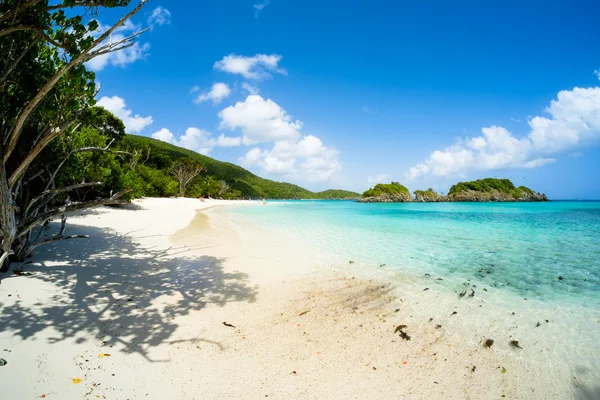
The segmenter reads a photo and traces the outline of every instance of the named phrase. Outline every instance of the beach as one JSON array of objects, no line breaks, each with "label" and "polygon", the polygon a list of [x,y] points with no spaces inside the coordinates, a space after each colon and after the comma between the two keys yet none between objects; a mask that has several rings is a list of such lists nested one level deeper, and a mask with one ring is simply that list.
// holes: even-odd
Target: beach
[{"label": "beach", "polygon": [[330,255],[307,241],[230,217],[229,210],[239,207],[272,207],[258,202],[212,200],[143,198],[123,208],[102,207],[69,218],[68,234],[88,234],[91,238],[70,240],[39,248],[23,266],[24,275],[3,275],[0,287],[0,357],[8,362],[0,368],[1,397],[9,399],[141,399],[224,399],[231,398],[384,399],[412,398],[458,399],[600,399],[597,339],[579,336],[577,331],[600,332],[600,313],[585,309],[575,316],[571,309],[550,308],[534,298],[497,301],[496,289],[467,291],[461,296],[440,286],[444,278],[433,275],[418,278],[385,268],[364,268],[359,260]]}]

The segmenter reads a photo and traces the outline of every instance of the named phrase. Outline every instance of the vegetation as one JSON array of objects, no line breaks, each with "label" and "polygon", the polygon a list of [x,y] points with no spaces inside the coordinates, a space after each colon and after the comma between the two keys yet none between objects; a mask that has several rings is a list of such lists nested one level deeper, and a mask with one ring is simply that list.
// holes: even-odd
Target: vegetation
[{"label": "vegetation", "polygon": [[393,196],[407,196],[411,197],[409,190],[404,186],[397,182],[392,182],[389,184],[378,184],[374,187],[364,192],[362,195],[363,198],[370,197]]},{"label": "vegetation", "polygon": [[182,158],[172,164],[172,165],[169,169],[169,173],[176,179],[179,185],[179,196],[184,196],[186,187],[191,183],[193,179],[197,177],[204,169],[202,165],[188,158]]},{"label": "vegetation", "polygon": [[509,179],[504,179],[487,178],[468,182],[460,182],[452,186],[447,195],[456,195],[470,190],[480,192],[490,193],[494,191],[509,195],[516,199],[521,197],[524,194],[532,195],[534,191],[524,186],[516,187],[514,185]]},{"label": "vegetation", "polygon": [[436,192],[431,188],[425,191],[423,190],[417,190],[414,192],[416,201],[440,201],[443,199],[441,195]]},{"label": "vegetation", "polygon": [[[9,256],[22,261],[36,246],[53,241],[69,239],[78,236],[63,236],[67,212],[118,202],[127,191],[108,191],[108,197],[95,197],[96,188],[106,185],[120,185],[127,174],[113,173],[112,169],[120,167],[110,158],[101,160],[97,168],[87,168],[96,161],[94,153],[109,151],[107,143],[103,148],[96,145],[111,136],[124,134],[122,123],[102,110],[92,110],[97,89],[94,80],[94,73],[86,70],[84,63],[94,58],[131,46],[140,32],[120,40],[106,40],[120,26],[143,7],[143,0],[115,24],[101,33],[97,33],[98,23],[94,17],[100,9],[127,6],[130,0],[68,0],[51,2],[47,0],[5,0],[0,3],[0,51],[3,56],[0,60],[0,209],[0,270],[6,270]],[[44,229],[38,229],[39,234],[32,236],[32,230],[60,216],[62,221],[60,232],[51,236],[44,236]],[[95,144],[77,147],[82,134]],[[77,179],[85,175],[103,179],[103,181]],[[85,201],[73,201],[73,197],[86,197]],[[79,160],[77,168],[72,164]]]},{"label": "vegetation", "polygon": [[[154,169],[163,170],[168,169],[172,162],[187,158],[205,167],[204,174],[191,183],[185,194],[191,197],[198,197],[202,195],[206,197],[219,197],[218,193],[224,184],[230,187],[225,193],[227,198],[261,198],[284,199],[339,199],[360,197],[358,193],[341,190],[328,190],[321,192],[313,192],[293,184],[282,182],[278,182],[262,178],[241,167],[231,163],[219,161],[207,156],[158,140],[141,136],[127,135],[122,142],[122,148],[127,151],[137,151],[143,154],[144,165]],[[159,195],[145,192],[137,192],[135,197]]]},{"label": "vegetation", "polygon": [[[147,0],[142,0],[111,27],[100,33],[96,18],[103,9],[129,6],[130,0],[2,0],[0,4],[0,102],[0,272],[7,269],[9,260],[23,260],[39,245],[82,236],[76,235],[64,236],[66,216],[70,212],[108,204],[118,204],[135,197],[180,195],[231,198],[247,197],[288,198],[306,198],[355,197],[356,193],[337,191],[314,193],[295,185],[263,179],[236,165],[220,162],[193,152],[147,138],[126,135],[124,123],[107,111],[94,105],[98,90],[94,73],[86,69],[85,63],[92,59],[133,45],[143,30],[121,39],[112,33],[142,8]],[[51,234],[45,229],[51,221],[60,217],[61,223],[59,233]]]},{"label": "vegetation", "polygon": [[416,196],[431,197],[436,197],[440,195],[431,188],[430,188],[425,191],[423,190],[415,190],[414,193]]}]

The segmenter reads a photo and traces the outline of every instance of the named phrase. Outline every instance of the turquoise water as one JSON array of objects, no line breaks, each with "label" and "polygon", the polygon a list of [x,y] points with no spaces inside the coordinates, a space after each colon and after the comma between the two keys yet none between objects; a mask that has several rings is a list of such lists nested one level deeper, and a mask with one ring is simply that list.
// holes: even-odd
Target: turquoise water
[{"label": "turquoise water", "polygon": [[244,222],[276,230],[287,235],[295,235],[328,253],[368,268],[392,269],[416,277],[431,275],[430,280],[441,287],[456,290],[467,282],[485,287],[494,287],[523,297],[547,301],[572,303],[596,307],[600,304],[600,202],[578,202],[560,201],[545,203],[428,203],[364,204],[348,201],[288,201],[285,206],[281,201],[264,206],[240,207],[230,211],[233,218],[241,218]]}]

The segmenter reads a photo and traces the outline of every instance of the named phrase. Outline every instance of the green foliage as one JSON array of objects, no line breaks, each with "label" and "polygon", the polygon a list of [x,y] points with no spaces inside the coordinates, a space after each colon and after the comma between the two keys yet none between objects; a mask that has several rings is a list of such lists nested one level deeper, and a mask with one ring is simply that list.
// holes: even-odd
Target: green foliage
[{"label": "green foliage", "polygon": [[404,186],[397,182],[393,182],[389,184],[378,184],[374,187],[366,191],[362,195],[362,197],[378,197],[388,195],[396,196],[399,195],[405,195],[411,197],[409,190]]},{"label": "green foliage", "polygon": [[417,196],[421,196],[430,198],[440,196],[431,188],[430,188],[425,191],[423,190],[415,190],[414,193]]},{"label": "green foliage", "polygon": [[460,182],[452,186],[449,191],[448,195],[458,194],[469,190],[489,193],[495,190],[501,193],[507,194],[517,199],[526,194],[530,195],[534,193],[534,191],[524,186],[517,187],[508,179],[485,178],[483,179],[467,182]]},{"label": "green foliage", "polygon": [[448,195],[458,194],[459,193],[470,190],[482,192],[492,192],[494,189],[502,193],[508,194],[515,190],[515,186],[513,184],[509,179],[504,179],[487,178],[468,182],[460,182],[452,186],[449,191]]},{"label": "green foliage", "polygon": [[259,177],[243,168],[231,163],[219,161],[187,149],[181,148],[155,139],[133,135],[126,135],[123,139],[121,146],[129,151],[136,149],[144,154],[141,158],[145,165],[157,169],[168,169],[173,162],[183,158],[188,158],[204,166],[205,170],[201,177],[194,180],[186,190],[186,196],[195,197],[218,197],[218,193],[221,188],[219,181],[225,181],[231,188],[220,197],[235,198],[234,196],[246,198],[309,199],[353,198],[360,197],[358,193],[340,190],[330,190],[314,193],[294,184],[273,181]]},{"label": "green foliage", "polygon": [[329,189],[324,191],[315,193],[313,198],[318,199],[354,199],[360,197],[359,193],[338,189]]}]

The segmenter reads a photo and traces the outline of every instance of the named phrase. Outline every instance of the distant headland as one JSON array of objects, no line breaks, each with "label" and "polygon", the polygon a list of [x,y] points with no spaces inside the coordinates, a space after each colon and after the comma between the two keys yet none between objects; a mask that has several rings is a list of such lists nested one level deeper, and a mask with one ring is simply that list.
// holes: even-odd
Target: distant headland
[{"label": "distant headland", "polygon": [[424,190],[416,190],[413,197],[406,187],[397,182],[392,182],[388,184],[379,184],[363,193],[361,197],[356,200],[360,202],[541,202],[548,201],[547,196],[524,186],[517,187],[508,179],[487,178],[468,182],[460,182],[452,186],[446,196],[441,195],[432,189]]}]

